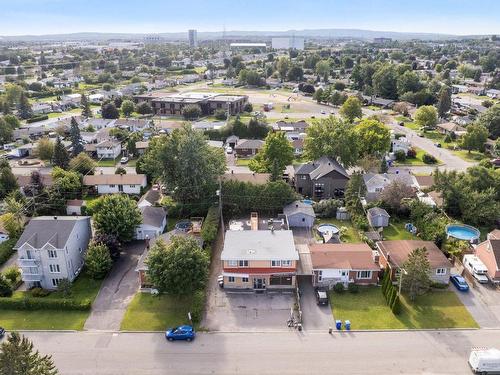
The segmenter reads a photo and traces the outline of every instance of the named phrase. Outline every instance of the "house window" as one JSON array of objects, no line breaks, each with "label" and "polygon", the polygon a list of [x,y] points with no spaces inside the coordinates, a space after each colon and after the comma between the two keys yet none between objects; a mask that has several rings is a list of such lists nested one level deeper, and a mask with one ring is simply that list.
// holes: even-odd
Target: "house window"
[{"label": "house window", "polygon": [[227,261],[228,266],[231,267],[237,267],[238,265],[238,261],[234,260],[231,260]]},{"label": "house window", "polygon": [[57,264],[50,264],[49,267],[49,272],[52,273],[60,273],[60,266]]},{"label": "house window", "polygon": [[372,271],[358,271],[357,274],[357,279],[370,279],[372,275]]},{"label": "house window", "polygon": [[341,276],[345,277],[346,275],[347,277],[347,271],[343,270],[342,272],[341,270]]},{"label": "house window", "polygon": [[270,285],[292,285],[292,276],[275,275],[271,275],[270,278]]},{"label": "house window", "polygon": [[52,283],[53,286],[56,287],[59,285],[61,279],[51,279]]},{"label": "house window", "polygon": [[318,277],[318,282],[321,282],[322,280],[322,271],[318,271],[317,275]]},{"label": "house window", "polygon": [[247,277],[242,277],[242,281],[243,283],[247,283],[249,280],[249,278]]},{"label": "house window", "polygon": [[272,260],[271,263],[271,267],[280,267],[281,265],[281,261],[277,260]]},{"label": "house window", "polygon": [[241,267],[248,267],[248,260],[240,260],[238,266]]},{"label": "house window", "polygon": [[291,267],[292,265],[292,261],[290,260],[282,260],[281,262],[281,266],[284,267]]},{"label": "house window", "polygon": [[51,258],[57,258],[57,251],[53,250],[48,250],[48,257]]},{"label": "house window", "polygon": [[307,178],[307,176],[305,175],[300,175],[300,179],[302,180],[306,180]]},{"label": "house window", "polygon": [[135,188],[135,185],[129,185],[130,188]]},{"label": "house window", "polygon": [[379,193],[382,192],[383,189],[381,188],[375,188],[375,192]]},{"label": "house window", "polygon": [[113,184],[108,186],[110,187],[108,188],[115,188],[115,185]]},{"label": "house window", "polygon": [[229,276],[228,278],[228,282],[233,283],[235,282],[235,277],[233,276]]},{"label": "house window", "polygon": [[436,271],[436,275],[446,275],[446,268],[437,268]]}]

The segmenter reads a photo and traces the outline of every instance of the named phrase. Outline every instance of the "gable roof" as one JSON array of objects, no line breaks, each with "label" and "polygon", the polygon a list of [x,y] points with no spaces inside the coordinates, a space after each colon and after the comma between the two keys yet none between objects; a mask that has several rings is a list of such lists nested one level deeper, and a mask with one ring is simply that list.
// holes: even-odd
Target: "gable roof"
[{"label": "gable roof", "polygon": [[380,266],[374,262],[372,255],[372,249],[365,243],[344,243],[340,244],[317,244],[309,245],[313,269],[333,269],[356,270],[371,270],[376,271],[380,270]]},{"label": "gable roof", "polygon": [[434,185],[434,176],[430,175],[431,176],[414,176],[421,189],[430,187]]},{"label": "gable roof", "polygon": [[21,236],[14,247],[16,250],[26,243],[27,243],[36,249],[40,249],[47,243],[58,249],[64,248],[74,228],[78,221],[88,221],[88,229],[90,232],[90,217],[86,216],[42,216],[31,219],[29,223],[24,230]]},{"label": "gable roof", "polygon": [[298,200],[291,203],[284,207],[283,211],[285,215],[290,216],[300,213],[314,218],[316,217],[312,205],[308,204],[305,203],[299,200]]},{"label": "gable roof", "polygon": [[484,241],[477,246],[476,251],[480,250],[484,248],[487,252],[491,251],[492,252],[496,262],[497,269],[500,269],[500,239],[491,239],[491,238],[485,241]]},{"label": "gable roof", "polygon": [[264,143],[264,141],[255,139],[240,139],[238,143],[235,147],[235,149],[259,149],[263,147]]},{"label": "gable roof", "polygon": [[138,203],[140,203],[146,201],[153,205],[159,201],[161,197],[161,193],[160,190],[150,189],[139,199]]},{"label": "gable roof", "polygon": [[496,229],[488,233],[488,238],[491,239],[495,239],[500,240],[500,229]]},{"label": "gable roof", "polygon": [[158,228],[160,228],[166,216],[166,212],[163,207],[144,206],[140,208],[141,213],[142,217],[142,224],[149,225]]},{"label": "gable roof", "polygon": [[378,207],[374,207],[367,210],[368,214],[370,217],[379,216],[383,216],[390,217],[390,216],[385,209]]},{"label": "gable roof", "polygon": [[277,230],[273,231],[267,230],[245,230],[241,231],[227,230],[225,237],[223,249],[221,256],[221,260],[298,260],[299,258],[294,242],[293,235],[291,230]]},{"label": "gable roof", "polygon": [[399,181],[403,183],[408,186],[412,186],[416,184],[415,176],[408,173],[404,173],[394,174],[389,173],[379,174],[367,173],[363,174],[363,178],[364,182],[367,187],[372,186],[386,186],[395,181]]},{"label": "gable roof", "polygon": [[380,241],[375,244],[377,246],[386,260],[387,260],[389,254],[389,263],[397,267],[401,267],[408,258],[409,254],[414,250],[418,248],[426,248],[427,252],[427,257],[432,268],[438,268],[442,267],[447,268],[451,267],[451,264],[438,247],[432,241],[414,240],[393,240],[389,241]]},{"label": "gable roof", "polygon": [[268,183],[271,175],[270,173],[236,173],[230,172],[232,173],[225,173],[222,177],[223,180],[228,181],[232,181],[245,182],[254,184],[261,185]]},{"label": "gable roof", "polygon": [[295,174],[305,174],[310,176],[311,180],[316,180],[328,174],[333,171],[335,171],[349,180],[349,176],[343,167],[335,160],[329,157],[324,156],[312,162],[303,164],[296,168]]},{"label": "gable roof", "polygon": [[451,122],[447,122],[445,123],[437,124],[436,126],[447,131],[454,132],[461,132],[466,130],[466,129],[459,125]]}]

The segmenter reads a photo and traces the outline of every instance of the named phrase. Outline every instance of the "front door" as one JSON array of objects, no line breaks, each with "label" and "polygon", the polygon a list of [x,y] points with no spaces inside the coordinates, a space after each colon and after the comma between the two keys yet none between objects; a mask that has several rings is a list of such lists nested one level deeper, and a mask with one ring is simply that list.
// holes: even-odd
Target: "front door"
[{"label": "front door", "polygon": [[266,287],[265,283],[265,279],[261,278],[254,278],[254,289],[259,290],[265,289]]}]

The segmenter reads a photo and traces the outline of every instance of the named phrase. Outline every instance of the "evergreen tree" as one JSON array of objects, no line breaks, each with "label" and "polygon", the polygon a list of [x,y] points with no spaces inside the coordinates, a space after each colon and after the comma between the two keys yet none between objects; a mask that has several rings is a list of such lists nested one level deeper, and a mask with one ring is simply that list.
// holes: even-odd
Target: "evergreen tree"
[{"label": "evergreen tree", "polygon": [[17,332],[12,332],[8,338],[0,347],[0,375],[57,375],[58,372],[52,360],[51,356],[46,355],[42,356],[38,351],[34,349],[32,342]]},{"label": "evergreen tree", "polygon": [[85,118],[88,118],[93,116],[92,109],[91,111],[90,105],[88,101],[87,96],[84,94],[82,94],[81,101],[82,116]]},{"label": "evergreen tree", "polygon": [[84,151],[83,142],[78,124],[75,118],[73,116],[71,119],[70,132],[70,136],[72,147],[72,156],[74,157]]},{"label": "evergreen tree", "polygon": [[56,143],[54,147],[54,151],[52,161],[53,164],[63,169],[67,169],[69,164],[70,157],[68,152],[65,147],[62,143],[61,139],[58,137],[56,141]]},{"label": "evergreen tree", "polygon": [[429,275],[431,270],[430,264],[427,255],[427,251],[425,247],[423,248],[418,248],[412,251],[403,265],[404,271],[401,271],[400,276],[403,290],[407,292],[411,300],[415,299],[417,295],[427,291],[430,287],[432,282]]},{"label": "evergreen tree", "polygon": [[447,85],[440,90],[439,96],[439,100],[437,105],[438,109],[438,114],[440,118],[444,118],[445,117],[447,112],[451,109],[451,90]]},{"label": "evergreen tree", "polygon": [[19,112],[19,117],[23,119],[28,119],[32,117],[33,113],[31,105],[29,102],[28,98],[24,92],[24,90],[21,94],[19,101],[19,108],[18,106]]}]

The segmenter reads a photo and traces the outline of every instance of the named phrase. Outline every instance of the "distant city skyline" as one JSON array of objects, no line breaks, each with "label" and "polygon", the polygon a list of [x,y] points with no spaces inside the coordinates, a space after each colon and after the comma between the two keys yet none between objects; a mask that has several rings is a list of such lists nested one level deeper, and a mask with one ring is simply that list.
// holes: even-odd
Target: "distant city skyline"
[{"label": "distant city skyline", "polygon": [[313,2],[302,0],[255,0],[251,2],[240,0],[193,0],[189,2],[150,0],[140,2],[136,0],[123,0],[118,3],[98,0],[74,0],[70,2],[62,0],[0,0],[1,11],[0,36],[56,34],[87,32],[118,33],[141,33],[186,32],[190,29],[197,29],[198,33],[208,31],[261,31],[279,31],[309,29],[328,29],[333,28],[425,33],[435,33],[461,35],[500,34],[500,0],[421,0],[417,1],[403,0],[352,0],[348,1],[330,0],[317,0]]}]

